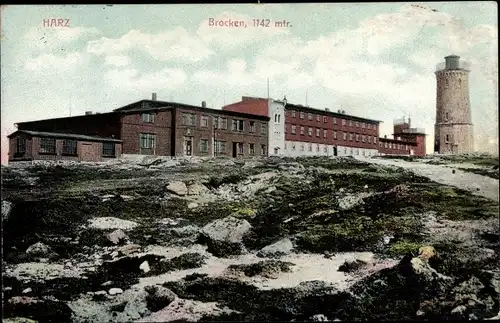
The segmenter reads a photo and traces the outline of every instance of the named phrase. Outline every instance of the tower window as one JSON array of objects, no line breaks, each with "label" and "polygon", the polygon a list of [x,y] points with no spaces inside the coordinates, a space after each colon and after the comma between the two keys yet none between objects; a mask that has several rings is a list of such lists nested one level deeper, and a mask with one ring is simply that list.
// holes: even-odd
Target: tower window
[{"label": "tower window", "polygon": [[445,120],[448,120],[449,116],[449,114],[447,111],[445,114]]},{"label": "tower window", "polygon": [[447,133],[445,137],[445,142],[447,142],[448,144],[449,140],[449,136]]}]

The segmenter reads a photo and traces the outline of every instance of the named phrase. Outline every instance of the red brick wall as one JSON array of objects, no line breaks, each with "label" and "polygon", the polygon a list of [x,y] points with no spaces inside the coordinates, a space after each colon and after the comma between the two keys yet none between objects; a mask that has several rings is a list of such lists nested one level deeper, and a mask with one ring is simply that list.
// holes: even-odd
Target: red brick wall
[{"label": "red brick wall", "polygon": [[[285,140],[290,141],[295,141],[319,143],[369,149],[377,149],[377,143],[373,143],[373,137],[378,139],[379,133],[379,129],[378,125],[371,124],[371,128],[369,130],[365,121],[365,128],[362,128],[362,122],[359,122],[359,127],[356,126],[356,121],[349,119],[344,116],[334,117],[318,111],[318,113],[304,112],[304,118],[300,119],[300,110],[295,110],[295,117],[293,117],[293,109],[286,110],[285,123]],[[292,125],[296,125],[296,135],[292,134]],[[300,135],[300,127],[304,125],[304,135]],[[327,129],[327,138],[323,138],[323,129]],[[343,133],[348,132],[347,140],[343,141]],[[320,137],[316,137],[316,129],[320,129]],[[308,132],[309,128],[314,129],[311,137]],[[349,140],[349,133],[353,133],[353,141]],[[346,119],[346,126],[342,125],[342,119]],[[309,120],[308,113],[312,113],[312,120]],[[334,139],[333,133],[335,130],[337,139]],[[356,141],[356,134],[359,134],[359,141]],[[362,142],[362,135],[365,135],[365,142]],[[367,136],[371,136],[371,142],[368,142]],[[322,118],[326,116],[326,123]],[[348,123],[352,120],[352,126]],[[319,121],[316,117],[319,116]]]},{"label": "red brick wall", "polygon": [[222,109],[227,111],[231,111],[244,113],[264,116],[268,116],[268,101],[264,99],[245,99],[245,100],[228,105],[224,106]]},{"label": "red brick wall", "polygon": [[167,156],[171,156],[171,148],[172,110],[155,112],[154,123],[143,122],[141,113],[123,115],[121,121],[122,124],[120,137],[123,142],[123,154],[141,154],[140,143],[140,134],[145,133],[156,134],[156,155]]},{"label": "red brick wall", "polygon": [[409,129],[410,127],[409,123],[404,123],[402,124],[397,124],[393,125],[393,130],[394,136],[396,136],[403,133],[403,129]]},{"label": "red brick wall", "polygon": [[63,118],[51,119],[36,121],[18,124],[18,130],[30,130],[50,132],[69,133],[95,136],[106,137],[120,139],[120,118],[118,114],[112,113],[105,113],[103,114],[99,114],[87,115]]},{"label": "red brick wall", "polygon": [[[409,155],[410,153],[410,149],[416,150],[415,149],[415,145],[407,142],[384,138],[379,140],[378,147],[379,153],[391,155]],[[390,142],[392,148],[385,147],[385,143],[389,144]],[[397,146],[400,145],[402,146]]]},{"label": "red brick wall", "polygon": [[[261,122],[268,122],[257,119],[237,117],[226,115],[216,111],[204,112],[178,108],[176,110],[175,133],[175,156],[182,156],[184,153],[184,136],[192,137],[193,151],[193,156],[213,156],[213,143],[214,133],[212,121],[213,116],[227,119],[227,129],[215,129],[215,140],[226,141],[226,151],[224,155],[232,156],[232,142],[240,142],[244,143],[244,153],[241,157],[249,157],[249,143],[255,144],[255,156],[260,156],[260,146],[265,144],[267,153],[268,135],[260,133],[261,126]],[[196,126],[182,125],[182,113],[191,113],[196,114]],[[244,119],[244,131],[236,133],[232,131],[232,119]],[[201,139],[208,139],[208,151],[203,153],[200,149],[200,143]],[[201,116],[208,116],[208,127],[201,127]],[[250,134],[249,130],[249,121],[255,121],[255,132]]]},{"label": "red brick wall", "polygon": [[416,135],[416,141],[417,145],[415,149],[415,153],[414,154],[418,156],[425,156],[426,154],[426,150],[425,135]]},{"label": "red brick wall", "polygon": [[[59,160],[82,161],[104,161],[110,159],[102,157],[102,142],[86,141],[77,141],[77,156],[71,156],[63,155],[63,139],[56,139],[56,150],[55,154],[39,154],[40,146],[40,137],[34,137],[31,138],[20,134],[19,136],[23,136],[27,138],[26,147],[26,155],[14,158],[14,153],[16,150],[16,140],[17,136],[10,138],[9,142],[10,146],[9,155],[9,161],[23,160]],[[121,143],[115,143],[115,154],[118,158],[121,154]],[[82,146],[87,146],[88,144],[89,148]],[[82,152],[87,152],[86,154]]]}]

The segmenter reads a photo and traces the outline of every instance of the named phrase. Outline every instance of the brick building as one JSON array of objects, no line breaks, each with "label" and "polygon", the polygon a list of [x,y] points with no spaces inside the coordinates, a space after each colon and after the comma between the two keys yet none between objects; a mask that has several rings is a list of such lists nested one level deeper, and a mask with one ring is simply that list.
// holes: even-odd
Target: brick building
[{"label": "brick building", "polygon": [[[16,132],[8,136],[10,142],[9,161],[48,159],[65,160],[98,161],[129,154],[168,156],[219,156],[246,157],[267,155],[269,117],[228,111],[209,109],[203,102],[202,107],[170,102],[157,101],[155,93],[152,100],[142,100],[117,109],[109,113],[96,114],[86,113],[86,115],[18,123]],[[110,143],[114,143],[115,156],[108,155]],[[71,145],[72,154],[64,153],[68,145]]]},{"label": "brick building", "polygon": [[288,103],[285,99],[281,101],[269,99],[246,97],[242,97],[241,101],[224,106],[222,110],[228,110],[270,116],[269,143],[269,155],[294,156],[343,156],[348,155],[371,156],[378,154],[379,121],[348,115],[342,111],[332,112],[327,109],[320,110],[300,105]]},{"label": "brick building", "polygon": [[409,120],[396,121],[394,125],[394,139],[379,136],[379,121],[345,114],[345,111],[332,112],[328,109],[320,110],[300,105],[287,103],[286,98],[279,100],[243,96],[241,101],[224,106],[222,110],[269,116],[269,155],[292,156],[372,156],[381,154],[394,155],[425,155],[425,130],[416,128],[410,128]]}]

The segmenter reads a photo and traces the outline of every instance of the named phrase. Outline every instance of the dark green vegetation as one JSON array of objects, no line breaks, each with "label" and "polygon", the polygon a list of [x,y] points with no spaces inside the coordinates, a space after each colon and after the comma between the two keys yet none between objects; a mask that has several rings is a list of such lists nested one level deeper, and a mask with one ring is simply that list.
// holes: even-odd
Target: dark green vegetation
[{"label": "dark green vegetation", "polygon": [[489,177],[495,179],[499,180],[499,170],[498,165],[493,167],[496,167],[494,168],[458,168],[461,170],[467,172],[475,173],[476,174]]}]

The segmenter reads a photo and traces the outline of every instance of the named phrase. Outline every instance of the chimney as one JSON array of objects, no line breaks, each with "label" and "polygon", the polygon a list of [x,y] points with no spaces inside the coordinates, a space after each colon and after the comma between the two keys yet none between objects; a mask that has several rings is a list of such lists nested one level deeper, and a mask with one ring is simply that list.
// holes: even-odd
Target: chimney
[{"label": "chimney", "polygon": [[85,115],[92,115],[92,111],[87,111],[86,110]]},{"label": "chimney", "polygon": [[202,108],[206,108],[206,101],[202,101],[202,105],[201,103]]},{"label": "chimney", "polygon": [[330,111],[329,108],[325,108],[325,111],[329,112]]},{"label": "chimney", "polygon": [[157,99],[157,94],[156,93],[152,93],[152,101],[156,101]]}]

